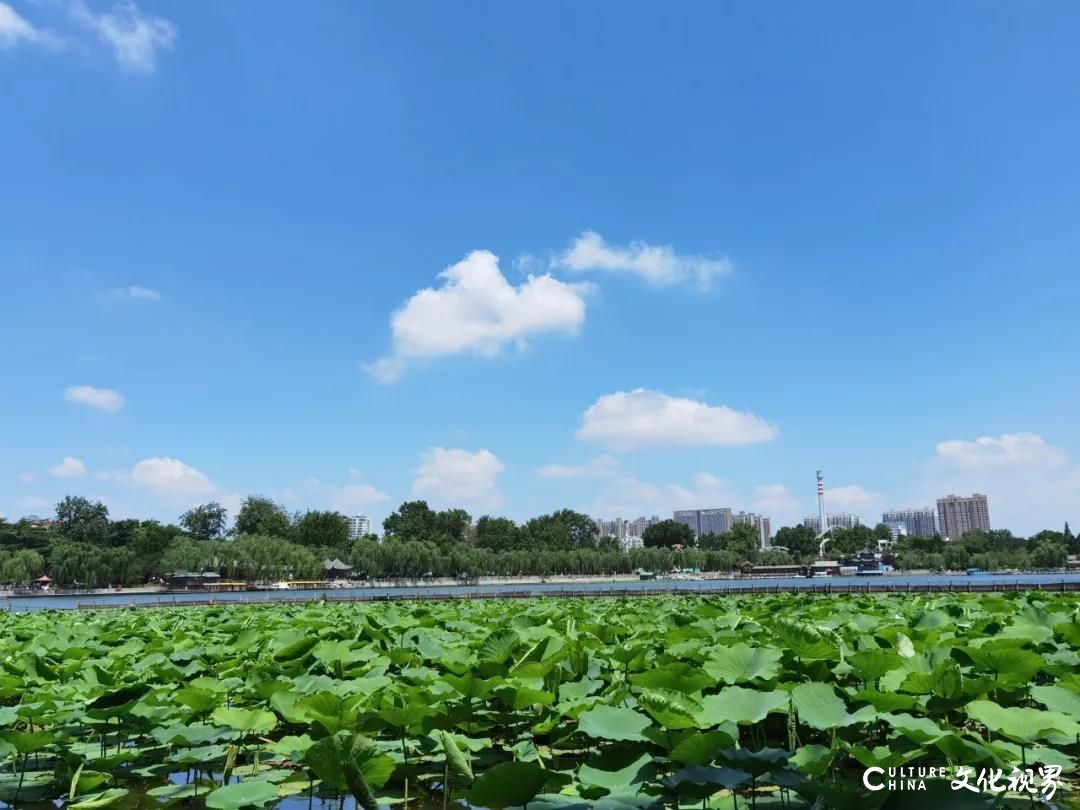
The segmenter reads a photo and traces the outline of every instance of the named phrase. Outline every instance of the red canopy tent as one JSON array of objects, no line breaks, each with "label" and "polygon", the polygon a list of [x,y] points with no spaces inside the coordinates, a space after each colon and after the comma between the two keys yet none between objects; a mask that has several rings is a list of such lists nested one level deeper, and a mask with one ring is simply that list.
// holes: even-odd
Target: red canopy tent
[{"label": "red canopy tent", "polygon": [[34,580],[35,582],[44,584],[47,583],[51,583],[52,579],[46,575],[42,575],[42,576]]}]

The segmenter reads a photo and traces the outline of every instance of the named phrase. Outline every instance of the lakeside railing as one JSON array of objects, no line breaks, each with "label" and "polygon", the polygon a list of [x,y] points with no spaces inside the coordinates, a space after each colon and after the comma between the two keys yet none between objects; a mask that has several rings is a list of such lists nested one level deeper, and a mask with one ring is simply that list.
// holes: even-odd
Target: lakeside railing
[{"label": "lakeside railing", "polygon": [[739,595],[797,593],[822,596],[856,594],[955,593],[1004,593],[1034,590],[1052,592],[1080,592],[1080,580],[1067,580],[1036,582],[985,580],[981,579],[965,582],[917,583],[892,583],[885,581],[862,583],[825,582],[789,583],[747,583],[720,588],[703,586],[699,583],[677,583],[667,587],[630,588],[613,586],[605,588],[512,589],[462,593],[448,592],[425,593],[413,592],[372,594],[321,594],[317,596],[277,597],[254,596],[242,599],[215,599],[210,595],[204,599],[163,599],[134,601],[127,603],[81,602],[74,606],[55,608],[69,610],[218,606],[227,605],[292,605],[316,602],[353,603],[406,601],[468,601],[480,599],[595,598],[653,597],[675,595]]}]

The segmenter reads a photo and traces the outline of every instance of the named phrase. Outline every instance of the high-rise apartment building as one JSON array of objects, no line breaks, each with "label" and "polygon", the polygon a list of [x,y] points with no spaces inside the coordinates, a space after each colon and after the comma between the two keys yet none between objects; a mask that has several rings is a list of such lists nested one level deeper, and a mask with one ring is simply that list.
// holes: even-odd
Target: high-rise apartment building
[{"label": "high-rise apartment building", "polygon": [[752,525],[758,531],[760,547],[766,549],[770,547],[772,538],[770,518],[754,513],[740,512],[733,516],[733,521],[735,524],[744,523]]},{"label": "high-rise apartment building", "polygon": [[612,537],[622,541],[628,538],[641,538],[647,528],[660,522],[659,516],[647,517],[642,516],[633,521],[617,518],[612,520],[594,519],[600,537]]},{"label": "high-rise apartment building", "polygon": [[976,493],[969,497],[950,495],[937,500],[938,529],[947,540],[958,540],[966,533],[976,531],[987,531],[991,529],[987,496]]},{"label": "high-rise apartment building", "polygon": [[371,520],[365,515],[354,515],[346,518],[348,525],[348,536],[350,540],[355,540],[366,535],[371,533]]},{"label": "high-rise apartment building", "polygon": [[696,537],[708,534],[723,534],[730,530],[734,522],[731,508],[710,508],[712,509],[678,510],[673,513],[673,520],[688,526]]},{"label": "high-rise apartment building", "polygon": [[[857,515],[849,513],[837,513],[828,515],[827,520],[830,528],[845,528],[849,529],[857,526],[862,525],[861,518]],[[822,531],[819,515],[811,515],[805,517],[802,522],[803,525],[812,529],[816,534]]]},{"label": "high-rise apartment building", "polygon": [[894,539],[901,535],[931,537],[938,533],[936,510],[930,507],[887,510],[882,513],[882,522],[889,527]]}]

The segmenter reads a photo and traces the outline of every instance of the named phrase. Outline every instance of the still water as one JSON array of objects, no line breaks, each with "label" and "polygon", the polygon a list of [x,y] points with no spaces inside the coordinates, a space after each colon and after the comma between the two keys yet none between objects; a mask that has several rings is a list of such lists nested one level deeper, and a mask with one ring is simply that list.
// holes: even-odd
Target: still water
[{"label": "still water", "polygon": [[453,586],[426,586],[367,588],[337,588],[302,591],[281,590],[207,594],[198,592],[171,594],[120,594],[31,597],[11,597],[0,599],[0,609],[24,611],[101,606],[168,606],[211,600],[215,603],[280,601],[295,602],[329,599],[411,598],[417,596],[429,598],[460,598],[513,592],[555,596],[637,591],[695,594],[720,594],[732,589],[751,587],[784,591],[818,590],[830,584],[840,590],[863,586],[880,587],[886,585],[893,589],[930,586],[963,590],[968,586],[985,586],[992,583],[1000,589],[1010,589],[1015,586],[1042,586],[1050,590],[1066,582],[1075,588],[1080,582],[1080,573],[1056,573],[1052,574],[1034,574],[962,576],[934,575],[804,578],[591,582],[576,583],[492,584]]}]

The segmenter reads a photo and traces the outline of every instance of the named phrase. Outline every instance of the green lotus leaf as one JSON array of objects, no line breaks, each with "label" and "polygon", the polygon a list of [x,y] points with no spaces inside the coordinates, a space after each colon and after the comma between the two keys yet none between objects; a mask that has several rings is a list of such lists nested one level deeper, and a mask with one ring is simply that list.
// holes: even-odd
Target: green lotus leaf
[{"label": "green lotus leaf", "polygon": [[741,642],[728,647],[717,649],[703,665],[703,669],[714,679],[725,684],[732,684],[763,680],[770,680],[776,677],[779,671],[782,651],[772,647],[751,647]]},{"label": "green lotus leaf", "polygon": [[521,762],[504,762],[489,769],[478,777],[467,794],[468,802],[474,806],[496,809],[523,806],[529,803],[540,793],[553,775],[538,764]]},{"label": "green lotus leaf", "polygon": [[646,741],[643,731],[651,725],[651,719],[630,708],[598,705],[578,716],[578,728],[592,738],[620,741]]},{"label": "green lotus leaf", "polygon": [[127,796],[130,791],[126,788],[111,788],[96,794],[88,795],[75,802],[65,806],[71,810],[98,810],[112,805]]},{"label": "green lotus leaf", "polygon": [[703,673],[700,668],[694,667],[684,663],[670,663],[659,667],[631,675],[630,680],[633,685],[640,688],[660,690],[668,690],[686,693],[695,693],[706,687],[714,685],[715,679]]},{"label": "green lotus leaf", "polygon": [[277,787],[269,782],[248,780],[231,784],[218,788],[207,795],[205,801],[206,807],[216,810],[236,810],[243,807],[262,807],[279,798],[279,793]]},{"label": "green lotus leaf", "polygon": [[991,701],[979,700],[971,702],[964,708],[967,716],[991,730],[1019,742],[1031,742],[1050,739],[1061,736],[1068,738],[1080,735],[1080,724],[1074,719],[1062,713],[1023,707],[1003,707]]},{"label": "green lotus leaf", "polygon": [[799,683],[791,692],[800,722],[819,730],[826,730],[851,724],[853,719],[847,710],[845,702],[838,696],[831,685],[823,683]]},{"label": "green lotus leaf", "polygon": [[712,763],[720,750],[733,747],[739,737],[737,726],[732,725],[730,730],[719,729],[707,732],[696,732],[680,741],[669,753],[669,758],[678,763],[685,764],[705,765]]},{"label": "green lotus leaf", "polygon": [[262,709],[248,709],[236,707],[228,707],[220,706],[211,715],[211,720],[216,724],[227,727],[246,734],[256,734],[265,735],[275,728],[277,724],[277,717],[272,713]]},{"label": "green lotus leaf", "polygon": [[736,686],[730,686],[722,689],[719,693],[702,698],[702,710],[698,716],[698,728],[710,728],[726,722],[732,722],[742,725],[757,723],[773,712],[787,712],[790,700],[788,693],[778,690],[762,691]]},{"label": "green lotus leaf", "polygon": [[1051,711],[1063,713],[1075,718],[1080,718],[1080,693],[1066,689],[1056,685],[1040,685],[1030,688],[1030,696]]}]

